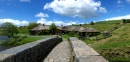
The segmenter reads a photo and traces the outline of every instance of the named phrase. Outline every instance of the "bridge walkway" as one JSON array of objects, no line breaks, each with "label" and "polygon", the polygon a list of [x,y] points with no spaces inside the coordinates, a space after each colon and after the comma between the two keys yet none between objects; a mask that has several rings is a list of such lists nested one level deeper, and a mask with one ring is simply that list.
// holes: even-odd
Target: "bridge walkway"
[{"label": "bridge walkway", "polygon": [[63,40],[63,41],[56,46],[45,59],[43,62],[70,62],[71,52],[70,45],[68,41],[64,39]]}]

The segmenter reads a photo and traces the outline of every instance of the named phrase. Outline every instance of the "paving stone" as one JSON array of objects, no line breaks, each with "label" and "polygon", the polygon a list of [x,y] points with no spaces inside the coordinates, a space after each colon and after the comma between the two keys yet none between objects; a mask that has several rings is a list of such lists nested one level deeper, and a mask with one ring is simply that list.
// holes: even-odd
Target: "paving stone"
[{"label": "paving stone", "polygon": [[43,62],[51,62],[50,60],[48,61],[48,59],[53,59],[53,62],[70,62],[70,50],[69,46],[70,46],[68,41],[63,41],[57,45],[50,53],[47,57]]}]

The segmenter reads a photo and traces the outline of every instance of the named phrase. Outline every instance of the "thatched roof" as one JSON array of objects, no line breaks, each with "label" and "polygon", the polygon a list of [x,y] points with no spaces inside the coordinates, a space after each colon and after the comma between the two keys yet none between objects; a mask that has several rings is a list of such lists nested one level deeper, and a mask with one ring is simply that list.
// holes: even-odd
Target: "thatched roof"
[{"label": "thatched roof", "polygon": [[79,32],[99,32],[99,31],[93,28],[86,28],[81,31]]},{"label": "thatched roof", "polygon": [[64,26],[60,29],[62,30],[71,31],[74,31],[72,30],[76,27],[71,25],[69,26]]},{"label": "thatched roof", "polygon": [[85,32],[99,32],[99,31],[93,28],[85,28],[81,26],[75,26],[72,25],[68,26],[63,26],[58,28],[61,30],[72,31]]},{"label": "thatched roof", "polygon": [[81,26],[77,26],[72,30],[75,31],[79,31],[79,32],[85,29],[85,28]]},{"label": "thatched roof", "polygon": [[49,26],[43,25],[39,25],[30,30],[32,31],[43,30],[50,30]]},{"label": "thatched roof", "polygon": [[67,31],[71,31],[75,30],[73,29],[77,27],[71,25],[66,27],[68,28]]},{"label": "thatched roof", "polygon": [[61,30],[63,26],[58,26],[58,29]]}]

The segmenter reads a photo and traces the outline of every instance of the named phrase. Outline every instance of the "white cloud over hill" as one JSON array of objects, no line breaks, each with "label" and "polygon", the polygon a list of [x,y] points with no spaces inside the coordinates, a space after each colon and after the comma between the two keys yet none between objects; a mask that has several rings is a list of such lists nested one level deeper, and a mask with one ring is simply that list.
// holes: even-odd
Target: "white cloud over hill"
[{"label": "white cloud over hill", "polygon": [[110,20],[117,20],[126,19],[130,19],[130,14],[123,16],[119,16],[106,19],[103,19],[107,21]]},{"label": "white cloud over hill", "polygon": [[90,0],[75,0],[77,1],[73,0],[63,0],[65,1],[62,0],[58,1],[60,0],[55,0],[50,3],[46,3],[46,4],[43,9],[46,10],[44,9],[48,9],[58,14],[68,16],[75,17],[79,17],[85,19],[98,16],[99,11],[101,13],[107,13],[107,9],[106,11],[105,7],[101,7],[101,2],[100,1]]},{"label": "white cloud over hill", "polygon": [[17,20],[6,18],[2,19],[0,19],[0,24],[7,22],[9,22],[17,26],[25,26],[29,24],[29,22],[24,20],[23,21]]}]

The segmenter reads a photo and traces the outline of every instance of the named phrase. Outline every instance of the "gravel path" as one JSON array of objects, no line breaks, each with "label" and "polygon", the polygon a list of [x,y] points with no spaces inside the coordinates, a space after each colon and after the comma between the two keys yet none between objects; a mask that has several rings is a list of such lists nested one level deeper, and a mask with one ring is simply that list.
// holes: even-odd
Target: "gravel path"
[{"label": "gravel path", "polygon": [[70,47],[68,46],[70,46],[68,41],[64,41],[66,40],[63,41],[55,47],[47,57],[43,62],[70,62],[70,53],[71,55],[70,51]]}]

